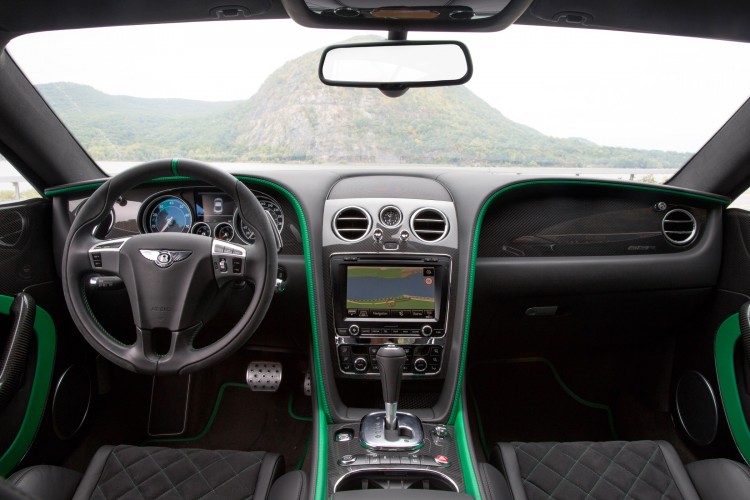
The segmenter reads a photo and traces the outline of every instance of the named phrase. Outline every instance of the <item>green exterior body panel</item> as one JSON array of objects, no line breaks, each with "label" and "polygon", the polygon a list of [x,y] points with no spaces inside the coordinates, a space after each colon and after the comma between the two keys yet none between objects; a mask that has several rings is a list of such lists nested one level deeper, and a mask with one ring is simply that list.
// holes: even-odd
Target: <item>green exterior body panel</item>
[{"label": "green exterior body panel", "polygon": [[[37,305],[34,326],[37,343],[37,359],[34,377],[25,416],[18,433],[8,449],[0,457],[0,476],[5,477],[19,464],[30,448],[35,438],[45,411],[48,396],[50,391],[56,351],[56,331],[51,317],[45,310]],[[0,294],[0,314],[9,315],[14,298]]]},{"label": "green exterior body panel", "polygon": [[741,336],[738,314],[734,314],[725,320],[720,326],[715,339],[715,360],[721,398],[731,433],[737,447],[746,462],[750,463],[750,430],[743,410],[736,379],[734,356],[736,346]]}]

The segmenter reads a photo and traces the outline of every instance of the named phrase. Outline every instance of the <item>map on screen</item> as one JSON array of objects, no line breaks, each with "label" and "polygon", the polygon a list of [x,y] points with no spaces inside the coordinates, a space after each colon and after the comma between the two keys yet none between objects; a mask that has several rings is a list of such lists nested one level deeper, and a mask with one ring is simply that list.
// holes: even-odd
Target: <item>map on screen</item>
[{"label": "map on screen", "polygon": [[435,269],[431,267],[390,267],[348,266],[347,271],[347,295],[346,306],[350,316],[354,316],[351,311],[357,310],[357,317],[434,317],[435,303]]}]

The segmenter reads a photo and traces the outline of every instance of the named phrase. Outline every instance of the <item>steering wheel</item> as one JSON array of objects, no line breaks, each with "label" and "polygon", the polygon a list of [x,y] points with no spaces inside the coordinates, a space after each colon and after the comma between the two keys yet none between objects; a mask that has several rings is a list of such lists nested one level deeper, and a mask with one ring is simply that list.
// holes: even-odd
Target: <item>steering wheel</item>
[{"label": "steering wheel", "polygon": [[[190,373],[221,361],[246,343],[263,319],[273,296],[277,271],[277,250],[274,229],[266,213],[250,190],[232,175],[202,162],[190,160],[158,160],[139,165],[113,177],[97,189],[81,208],[67,236],[62,263],[62,281],[65,299],[75,324],[92,347],[108,360],[128,370],[149,375],[170,375]],[[239,245],[195,234],[179,233],[152,233],[111,240],[101,240],[94,236],[94,230],[107,216],[115,201],[128,190],[146,181],[171,175],[182,175],[206,182],[231,196],[236,202],[241,218],[256,228],[256,242],[251,245]],[[89,306],[85,293],[85,279],[93,273],[116,275],[123,280],[130,302],[136,329],[136,342],[127,346],[109,334],[98,322]],[[192,346],[194,337],[215,311],[215,306],[228,296],[229,283],[240,279],[253,283],[255,290],[249,305],[240,319],[224,337],[199,350]],[[156,352],[154,340],[156,336],[168,336],[168,352]]]}]

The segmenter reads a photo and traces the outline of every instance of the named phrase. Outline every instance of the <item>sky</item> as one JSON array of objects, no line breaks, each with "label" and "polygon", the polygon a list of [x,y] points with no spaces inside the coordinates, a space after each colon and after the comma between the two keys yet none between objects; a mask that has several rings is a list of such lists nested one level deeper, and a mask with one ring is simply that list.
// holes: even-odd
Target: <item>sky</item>
[{"label": "sky", "polygon": [[[696,152],[750,96],[750,44],[662,36],[575,29],[514,26],[499,33],[409,33],[409,39],[453,39],[463,41],[471,52],[475,73],[467,87],[509,118],[552,136],[584,138],[601,145]],[[13,40],[7,49],[34,84],[64,81],[89,85],[109,94],[145,97],[174,97],[213,101],[245,100],[254,94],[267,76],[286,61],[318,48],[369,32],[304,28],[289,20],[181,24],[85,30],[31,34]]]}]

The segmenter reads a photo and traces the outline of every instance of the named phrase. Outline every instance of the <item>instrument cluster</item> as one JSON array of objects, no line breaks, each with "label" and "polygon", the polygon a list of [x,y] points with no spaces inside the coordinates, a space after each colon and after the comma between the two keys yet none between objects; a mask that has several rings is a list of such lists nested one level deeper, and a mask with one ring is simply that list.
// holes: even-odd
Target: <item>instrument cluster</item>
[{"label": "instrument cluster", "polygon": [[[166,232],[192,233],[225,241],[240,241],[246,244],[254,244],[256,237],[256,229],[241,217],[234,201],[231,197],[222,192],[197,190],[157,195],[143,203],[139,218],[140,230],[147,233]],[[264,193],[253,191],[260,204],[271,216],[280,233],[284,225],[284,214],[278,201]]]}]

